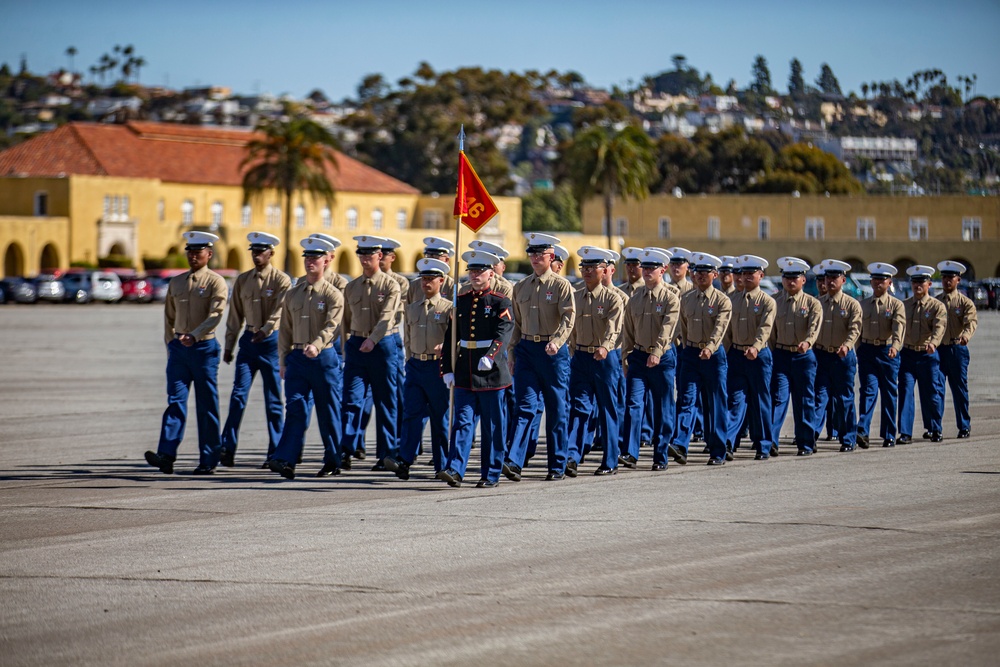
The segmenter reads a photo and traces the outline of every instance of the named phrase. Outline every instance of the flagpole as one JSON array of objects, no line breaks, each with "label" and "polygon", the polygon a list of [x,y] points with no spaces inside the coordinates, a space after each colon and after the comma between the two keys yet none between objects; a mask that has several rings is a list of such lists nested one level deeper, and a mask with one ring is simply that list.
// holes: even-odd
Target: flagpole
[{"label": "flagpole", "polygon": [[[452,270],[453,274],[452,315],[452,334],[450,343],[451,347],[452,373],[454,374],[457,368],[458,345],[457,340],[457,329],[458,325],[457,316],[457,302],[459,287],[459,277],[458,266],[461,258],[460,239],[463,214],[460,209],[459,215],[455,223],[456,230],[455,255]],[[449,439],[449,447],[452,440],[455,416],[455,387],[453,382],[449,396],[449,427],[448,431]],[[464,124],[462,124],[458,135],[460,155],[464,155],[464,143],[465,137]],[[462,179],[461,170],[458,177]]]}]

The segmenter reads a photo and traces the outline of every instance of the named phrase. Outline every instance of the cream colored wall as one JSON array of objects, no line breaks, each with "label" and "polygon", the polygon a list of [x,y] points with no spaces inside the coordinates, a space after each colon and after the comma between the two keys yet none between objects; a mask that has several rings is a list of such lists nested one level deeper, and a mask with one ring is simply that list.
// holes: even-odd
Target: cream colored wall
[{"label": "cream colored wall", "polygon": [[[19,250],[23,265],[23,269],[11,271],[11,275],[18,275],[35,276],[43,269],[64,268],[68,266],[67,253],[69,230],[69,219],[64,217],[7,216],[0,214],[0,259],[5,260],[9,249],[13,245]],[[58,257],[59,267],[42,266],[41,258],[46,245],[51,245]],[[7,277],[6,262],[0,263],[0,277]]]},{"label": "cream colored wall", "polygon": [[[683,196],[657,195],[644,200],[616,204],[613,218],[627,217],[626,244],[640,247],[649,245],[676,246],[718,254],[758,254],[772,262],[784,254],[796,254],[814,261],[828,257],[852,258],[861,263],[904,260],[922,263],[936,262],[946,258],[964,258],[972,264],[978,277],[995,275],[1000,268],[1000,198],[963,196],[919,197],[879,197],[759,195]],[[595,199],[587,202],[583,211],[584,233],[601,233],[604,214],[601,202]],[[982,223],[982,241],[973,242],[962,241],[962,220],[966,217],[979,217]],[[909,218],[927,218],[929,237],[926,241],[909,241]],[[857,239],[857,220],[861,217],[876,219],[876,241],[862,241]],[[805,218],[823,218],[825,239],[814,241],[805,239]],[[770,240],[762,241],[757,238],[758,220],[761,216],[770,220]],[[720,225],[720,239],[708,239],[708,217],[718,217]],[[671,236],[665,239],[658,236],[660,217],[670,218]]]}]

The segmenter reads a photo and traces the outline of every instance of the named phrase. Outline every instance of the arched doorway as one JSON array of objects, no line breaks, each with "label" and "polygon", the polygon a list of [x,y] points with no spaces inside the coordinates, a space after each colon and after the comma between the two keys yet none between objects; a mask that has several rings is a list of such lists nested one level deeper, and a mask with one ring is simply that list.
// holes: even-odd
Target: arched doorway
[{"label": "arched doorway", "polygon": [[960,263],[966,267],[966,271],[962,276],[963,279],[972,281],[976,279],[976,275],[975,268],[971,261],[961,257],[952,257],[949,259]]},{"label": "arched doorway", "polygon": [[241,264],[242,254],[239,249],[233,248],[229,250],[226,263],[226,268],[241,271]]},{"label": "arched doorway", "polygon": [[577,266],[577,259],[574,255],[570,255],[565,263],[564,270],[564,275],[568,277],[578,275]]},{"label": "arched doorway", "polygon": [[61,268],[59,258],[58,252],[54,245],[50,243],[45,245],[42,251],[40,261],[40,266],[41,270],[52,270]]},{"label": "arched doorway", "polygon": [[859,258],[855,257],[848,257],[843,260],[851,265],[851,272],[860,272],[864,273],[867,272],[867,264]]},{"label": "arched doorway", "polygon": [[348,276],[353,276],[354,272],[351,255],[347,252],[341,252],[339,259],[336,264],[338,273]]},{"label": "arched doorway", "polygon": [[415,254],[414,257],[413,264],[413,268],[410,270],[417,271],[416,267],[419,260],[424,258],[424,255],[422,251],[420,252]]},{"label": "arched doorway", "polygon": [[125,256],[126,252],[124,246],[120,243],[115,243],[110,247],[108,254],[110,256]]},{"label": "arched doorway", "polygon": [[896,259],[892,264],[897,268],[898,272],[897,276],[906,276],[906,270],[911,267],[917,264],[915,260],[909,257],[902,257]]},{"label": "arched doorway", "polygon": [[23,276],[25,269],[24,253],[17,243],[10,243],[6,249],[4,259],[4,274],[6,277],[19,276]]}]

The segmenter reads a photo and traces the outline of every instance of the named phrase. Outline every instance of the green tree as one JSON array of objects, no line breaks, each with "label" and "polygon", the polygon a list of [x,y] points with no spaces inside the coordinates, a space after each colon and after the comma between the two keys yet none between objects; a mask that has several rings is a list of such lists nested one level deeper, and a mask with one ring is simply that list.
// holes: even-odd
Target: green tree
[{"label": "green tree", "polygon": [[579,204],[573,195],[570,186],[563,184],[552,190],[535,190],[522,198],[522,228],[526,231],[580,232],[581,226]]},{"label": "green tree", "polygon": [[760,96],[765,96],[773,93],[771,81],[771,75],[766,60],[763,55],[757,55],[752,66],[752,81],[750,85],[750,90]]},{"label": "green tree", "polygon": [[821,67],[821,72],[818,79],[816,80],[816,84],[823,93],[840,96],[842,93],[839,83],[831,68],[827,63],[823,63]]},{"label": "green tree", "polygon": [[244,203],[261,199],[267,190],[277,190],[284,195],[285,259],[285,273],[292,274],[292,200],[298,191],[308,192],[315,202],[321,199],[330,205],[334,200],[334,188],[327,175],[327,167],[337,168],[336,153],[337,141],[323,126],[288,109],[291,113],[287,119],[263,119],[256,125],[254,138],[247,144],[247,154],[241,164],[241,170],[245,168],[243,179]]},{"label": "green tree", "polygon": [[790,72],[788,86],[789,95],[794,99],[805,94],[806,90],[803,74],[803,68],[801,63],[797,58],[793,58],[790,63]]},{"label": "green tree", "polygon": [[649,193],[649,188],[656,176],[656,161],[654,148],[649,135],[631,124],[618,131],[602,126],[593,126],[579,132],[568,145],[564,147],[561,167],[576,199],[582,204],[589,197],[599,195],[603,198],[609,248],[615,247],[612,238],[615,231],[613,223],[612,212],[615,199],[644,199]]},{"label": "green tree", "polygon": [[746,191],[769,193],[798,191],[804,193],[856,194],[863,192],[863,187],[842,162],[834,155],[809,144],[797,143],[783,148],[776,159],[774,169],[769,171],[761,180],[749,187]]}]

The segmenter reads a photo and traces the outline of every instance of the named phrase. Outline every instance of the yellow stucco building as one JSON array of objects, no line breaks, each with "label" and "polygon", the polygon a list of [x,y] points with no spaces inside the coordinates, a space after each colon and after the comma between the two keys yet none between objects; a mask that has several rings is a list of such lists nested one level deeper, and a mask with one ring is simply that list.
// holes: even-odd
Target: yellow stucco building
[{"label": "yellow stucco building", "polygon": [[[72,262],[95,264],[106,256],[128,257],[135,268],[144,269],[144,259],[160,260],[183,249],[182,232],[192,229],[210,231],[220,236],[213,264],[218,268],[246,270],[251,266],[245,234],[256,229],[284,237],[284,200],[276,191],[244,207],[240,168],[249,132],[141,122],[122,125],[73,123],[0,153],[0,250],[3,254],[2,275],[34,275],[45,269],[67,269]],[[338,168],[328,173],[337,193],[332,204],[305,196],[293,202],[293,241],[279,246],[275,265],[283,266],[285,248],[299,255],[298,240],[314,232],[329,233],[345,242],[346,251],[339,250],[336,260],[339,272],[356,275],[360,270],[350,237],[365,234],[387,236],[402,242],[395,270],[412,272],[423,251],[422,239],[430,233],[454,239],[453,196],[422,195],[415,188],[339,153]],[[496,242],[523,254],[520,198],[496,197],[500,214],[477,234],[463,229],[462,246],[475,238]]]}]

